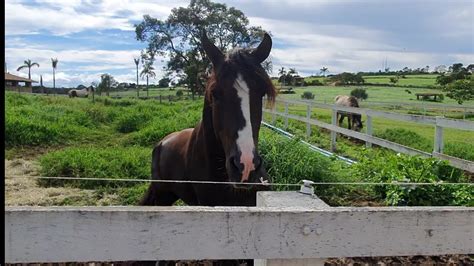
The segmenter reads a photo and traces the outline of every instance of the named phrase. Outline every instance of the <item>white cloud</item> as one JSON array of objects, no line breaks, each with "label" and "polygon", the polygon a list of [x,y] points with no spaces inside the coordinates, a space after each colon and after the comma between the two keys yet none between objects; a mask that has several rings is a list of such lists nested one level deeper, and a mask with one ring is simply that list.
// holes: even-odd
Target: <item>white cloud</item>
[{"label": "white cloud", "polygon": [[172,8],[181,5],[188,5],[187,1],[179,1],[158,3],[154,1],[110,0],[106,0],[96,3],[91,1],[77,0],[70,1],[50,0],[37,0],[36,3],[41,5],[28,5],[24,2],[7,0],[5,4],[6,13],[5,23],[6,35],[36,34],[42,31],[50,32],[55,35],[65,35],[80,32],[86,30],[116,29],[127,31],[134,31],[134,22],[141,20],[144,14],[148,14],[161,19],[165,18],[170,12]]},{"label": "white cloud", "polygon": [[[23,64],[24,59],[29,59],[40,64],[40,68],[32,67],[32,79],[39,81],[40,75],[43,75],[43,81],[45,85],[52,83],[52,75],[51,58],[59,58],[56,77],[58,86],[76,86],[79,84],[88,84],[93,81],[98,81],[102,73],[111,73],[120,82],[136,82],[136,68],[132,57],[139,55],[139,50],[122,50],[118,51],[98,50],[67,50],[55,51],[46,49],[18,48],[5,48],[5,57],[8,69],[10,73],[22,76],[27,78],[27,70],[16,71],[17,67]],[[155,69],[158,79],[163,76],[162,68],[165,63],[158,59],[155,63]]]}]

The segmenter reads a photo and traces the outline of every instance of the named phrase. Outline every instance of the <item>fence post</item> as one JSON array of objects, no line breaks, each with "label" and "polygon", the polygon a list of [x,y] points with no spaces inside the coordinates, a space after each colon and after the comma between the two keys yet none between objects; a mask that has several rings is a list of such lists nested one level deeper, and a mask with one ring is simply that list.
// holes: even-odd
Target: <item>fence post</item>
[{"label": "fence post", "polygon": [[306,103],[308,104],[307,107],[307,112],[306,116],[308,120],[307,119],[306,128],[306,134],[307,138],[309,138],[311,134],[311,125],[309,121],[309,120],[311,117],[311,103]]},{"label": "fence post", "polygon": [[433,152],[442,153],[443,153],[443,146],[444,148],[443,139],[443,128],[440,126],[439,125],[438,120],[443,118],[438,116],[436,118],[435,132],[434,147]]},{"label": "fence post", "polygon": [[274,125],[276,124],[276,105],[277,103],[275,102],[272,107],[272,119],[271,124]]},{"label": "fence post", "polygon": [[285,114],[284,121],[285,125],[283,126],[285,126],[285,130],[289,129],[288,128],[288,118],[289,110],[289,106],[288,102],[285,102]]},{"label": "fence post", "polygon": [[168,95],[168,99],[170,103],[171,101],[171,95]]},{"label": "fence post", "polygon": [[[366,132],[367,135],[372,136],[373,132],[372,123],[372,115],[371,117],[370,112],[368,112],[367,115]],[[368,141],[366,141],[366,146],[367,148],[371,148],[372,147],[372,143]]]},{"label": "fence post", "polygon": [[[262,191],[257,193],[257,207],[277,207],[281,208],[288,207],[305,207],[313,208],[316,210],[326,210],[331,207],[315,195],[311,195],[300,193],[296,191],[281,191],[277,192],[269,191]],[[314,258],[312,259],[254,259],[254,265],[257,266],[323,266],[326,259],[320,258]],[[321,233],[322,228],[311,228],[307,226],[303,226],[301,229],[301,234],[312,234],[317,235]]]},{"label": "fence post", "polygon": [[[331,131],[331,151],[336,151],[336,139],[337,133],[335,131]],[[337,108],[336,110],[334,106],[332,110],[332,125],[337,126]]]}]

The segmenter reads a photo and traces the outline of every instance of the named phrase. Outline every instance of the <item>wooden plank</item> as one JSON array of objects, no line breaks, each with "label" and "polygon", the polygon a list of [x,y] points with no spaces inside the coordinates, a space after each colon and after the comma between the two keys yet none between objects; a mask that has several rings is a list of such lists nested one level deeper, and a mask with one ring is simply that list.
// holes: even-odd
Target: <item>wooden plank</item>
[{"label": "wooden plank", "polygon": [[406,121],[409,122],[426,124],[433,125],[436,123],[436,118],[428,116],[414,115],[402,114],[389,112],[379,111],[364,108],[344,107],[346,106],[333,105],[317,103],[305,101],[285,100],[284,101],[280,100],[281,103],[288,102],[294,104],[302,104],[304,105],[311,104],[315,107],[326,109],[335,109],[339,111],[354,113],[363,115],[367,115],[369,113],[374,117],[381,117],[394,120]]},{"label": "wooden plank", "polygon": [[[315,209],[327,209],[331,207],[315,195],[309,195],[294,191],[282,191],[278,192],[270,191],[257,192],[257,206],[260,207],[305,207]],[[286,265],[291,266],[324,266],[325,259],[314,258],[310,259],[271,259],[267,260],[263,259],[256,259],[254,263],[255,266],[282,266]]]},{"label": "wooden plank", "polygon": [[294,191],[281,191],[277,192],[273,191],[261,191],[257,193],[257,206],[262,207],[304,207],[313,209],[317,210],[330,208],[331,207],[315,195],[309,195],[301,193]]},{"label": "wooden plank", "polygon": [[438,117],[436,121],[438,126],[443,127],[459,129],[464,130],[474,131],[474,122],[468,121],[458,120],[442,118],[443,117]]},{"label": "wooden plank", "polygon": [[449,161],[450,165],[451,165],[457,168],[467,171],[471,173],[474,173],[474,162],[451,156],[444,154],[433,152],[433,157],[443,160],[445,160]]},{"label": "wooden plank", "polygon": [[[306,135],[308,139],[311,135],[311,125],[310,123],[306,123]],[[306,117],[308,120],[311,119],[311,105],[309,105],[311,104],[307,105],[307,110]]]},{"label": "wooden plank", "polygon": [[[367,115],[366,126],[366,134],[370,136],[372,136],[373,132],[372,120],[372,116],[369,114]],[[370,142],[366,142],[366,146],[367,148],[371,148],[372,147],[372,143]]]},{"label": "wooden plank", "polygon": [[[336,143],[337,139],[337,135],[336,131],[332,130],[331,131],[330,135],[331,137],[331,143],[330,148],[332,152],[335,152],[337,148]],[[331,119],[332,127],[337,127],[338,122],[337,119],[337,111],[336,109],[332,109]],[[308,121],[309,124],[312,121]]]},{"label": "wooden plank", "polygon": [[[331,134],[339,133],[355,138],[381,146],[399,152],[411,155],[419,155],[425,157],[432,157],[430,153],[419,150],[406,146],[400,144],[362,133],[322,122],[318,120],[310,119],[309,122],[313,125],[324,128],[331,131]],[[288,118],[298,120],[304,122],[308,122],[307,118],[295,115],[289,114]],[[283,113],[276,112],[277,115],[283,116]],[[270,112],[272,111],[264,110],[264,112]]]},{"label": "wooden plank", "polygon": [[443,153],[444,144],[443,139],[443,127],[441,127],[439,122],[441,118],[442,117],[436,117],[437,120],[435,128],[435,134],[434,141],[433,154],[434,152],[439,153]]},{"label": "wooden plank", "polygon": [[348,208],[342,207],[319,210],[302,207],[281,208],[259,207],[132,207],[5,207],[5,261],[9,263],[32,262],[65,262],[150,260],[207,259],[296,259],[335,257],[431,255],[448,254],[474,254],[474,208],[462,207],[379,207]]}]

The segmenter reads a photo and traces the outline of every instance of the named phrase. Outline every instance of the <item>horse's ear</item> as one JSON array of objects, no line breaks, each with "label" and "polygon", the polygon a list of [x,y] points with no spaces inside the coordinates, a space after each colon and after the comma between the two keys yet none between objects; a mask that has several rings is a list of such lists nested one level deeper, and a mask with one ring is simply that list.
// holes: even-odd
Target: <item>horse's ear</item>
[{"label": "horse's ear", "polygon": [[201,43],[204,50],[215,68],[218,68],[224,61],[224,55],[208,38],[205,30],[204,29],[201,38]]},{"label": "horse's ear", "polygon": [[269,34],[265,33],[262,41],[259,45],[258,47],[253,50],[252,55],[259,63],[261,63],[269,56],[272,46],[272,40]]}]

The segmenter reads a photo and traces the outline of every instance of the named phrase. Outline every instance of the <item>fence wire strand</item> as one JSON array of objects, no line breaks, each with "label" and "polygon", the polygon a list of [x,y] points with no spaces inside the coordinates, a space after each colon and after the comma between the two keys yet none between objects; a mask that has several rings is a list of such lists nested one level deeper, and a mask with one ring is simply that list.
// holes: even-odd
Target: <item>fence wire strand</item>
[{"label": "fence wire strand", "polygon": [[[252,186],[301,186],[303,181],[302,179],[297,183],[270,183],[264,180],[257,182],[249,183],[222,181],[208,181],[186,180],[161,180],[143,179],[121,178],[101,178],[79,177],[54,177],[38,176],[16,175],[8,175],[5,177],[16,178],[31,178],[53,180],[69,180],[92,181],[101,181],[124,182],[134,182],[157,183],[193,184],[202,184],[225,185]],[[420,186],[443,185],[462,185],[473,186],[474,183],[466,182],[462,182],[458,183],[438,181],[439,182],[404,182],[400,181],[386,182],[324,182],[310,181],[310,184],[315,186],[322,185],[346,185],[369,186],[394,185],[405,186]]]}]

